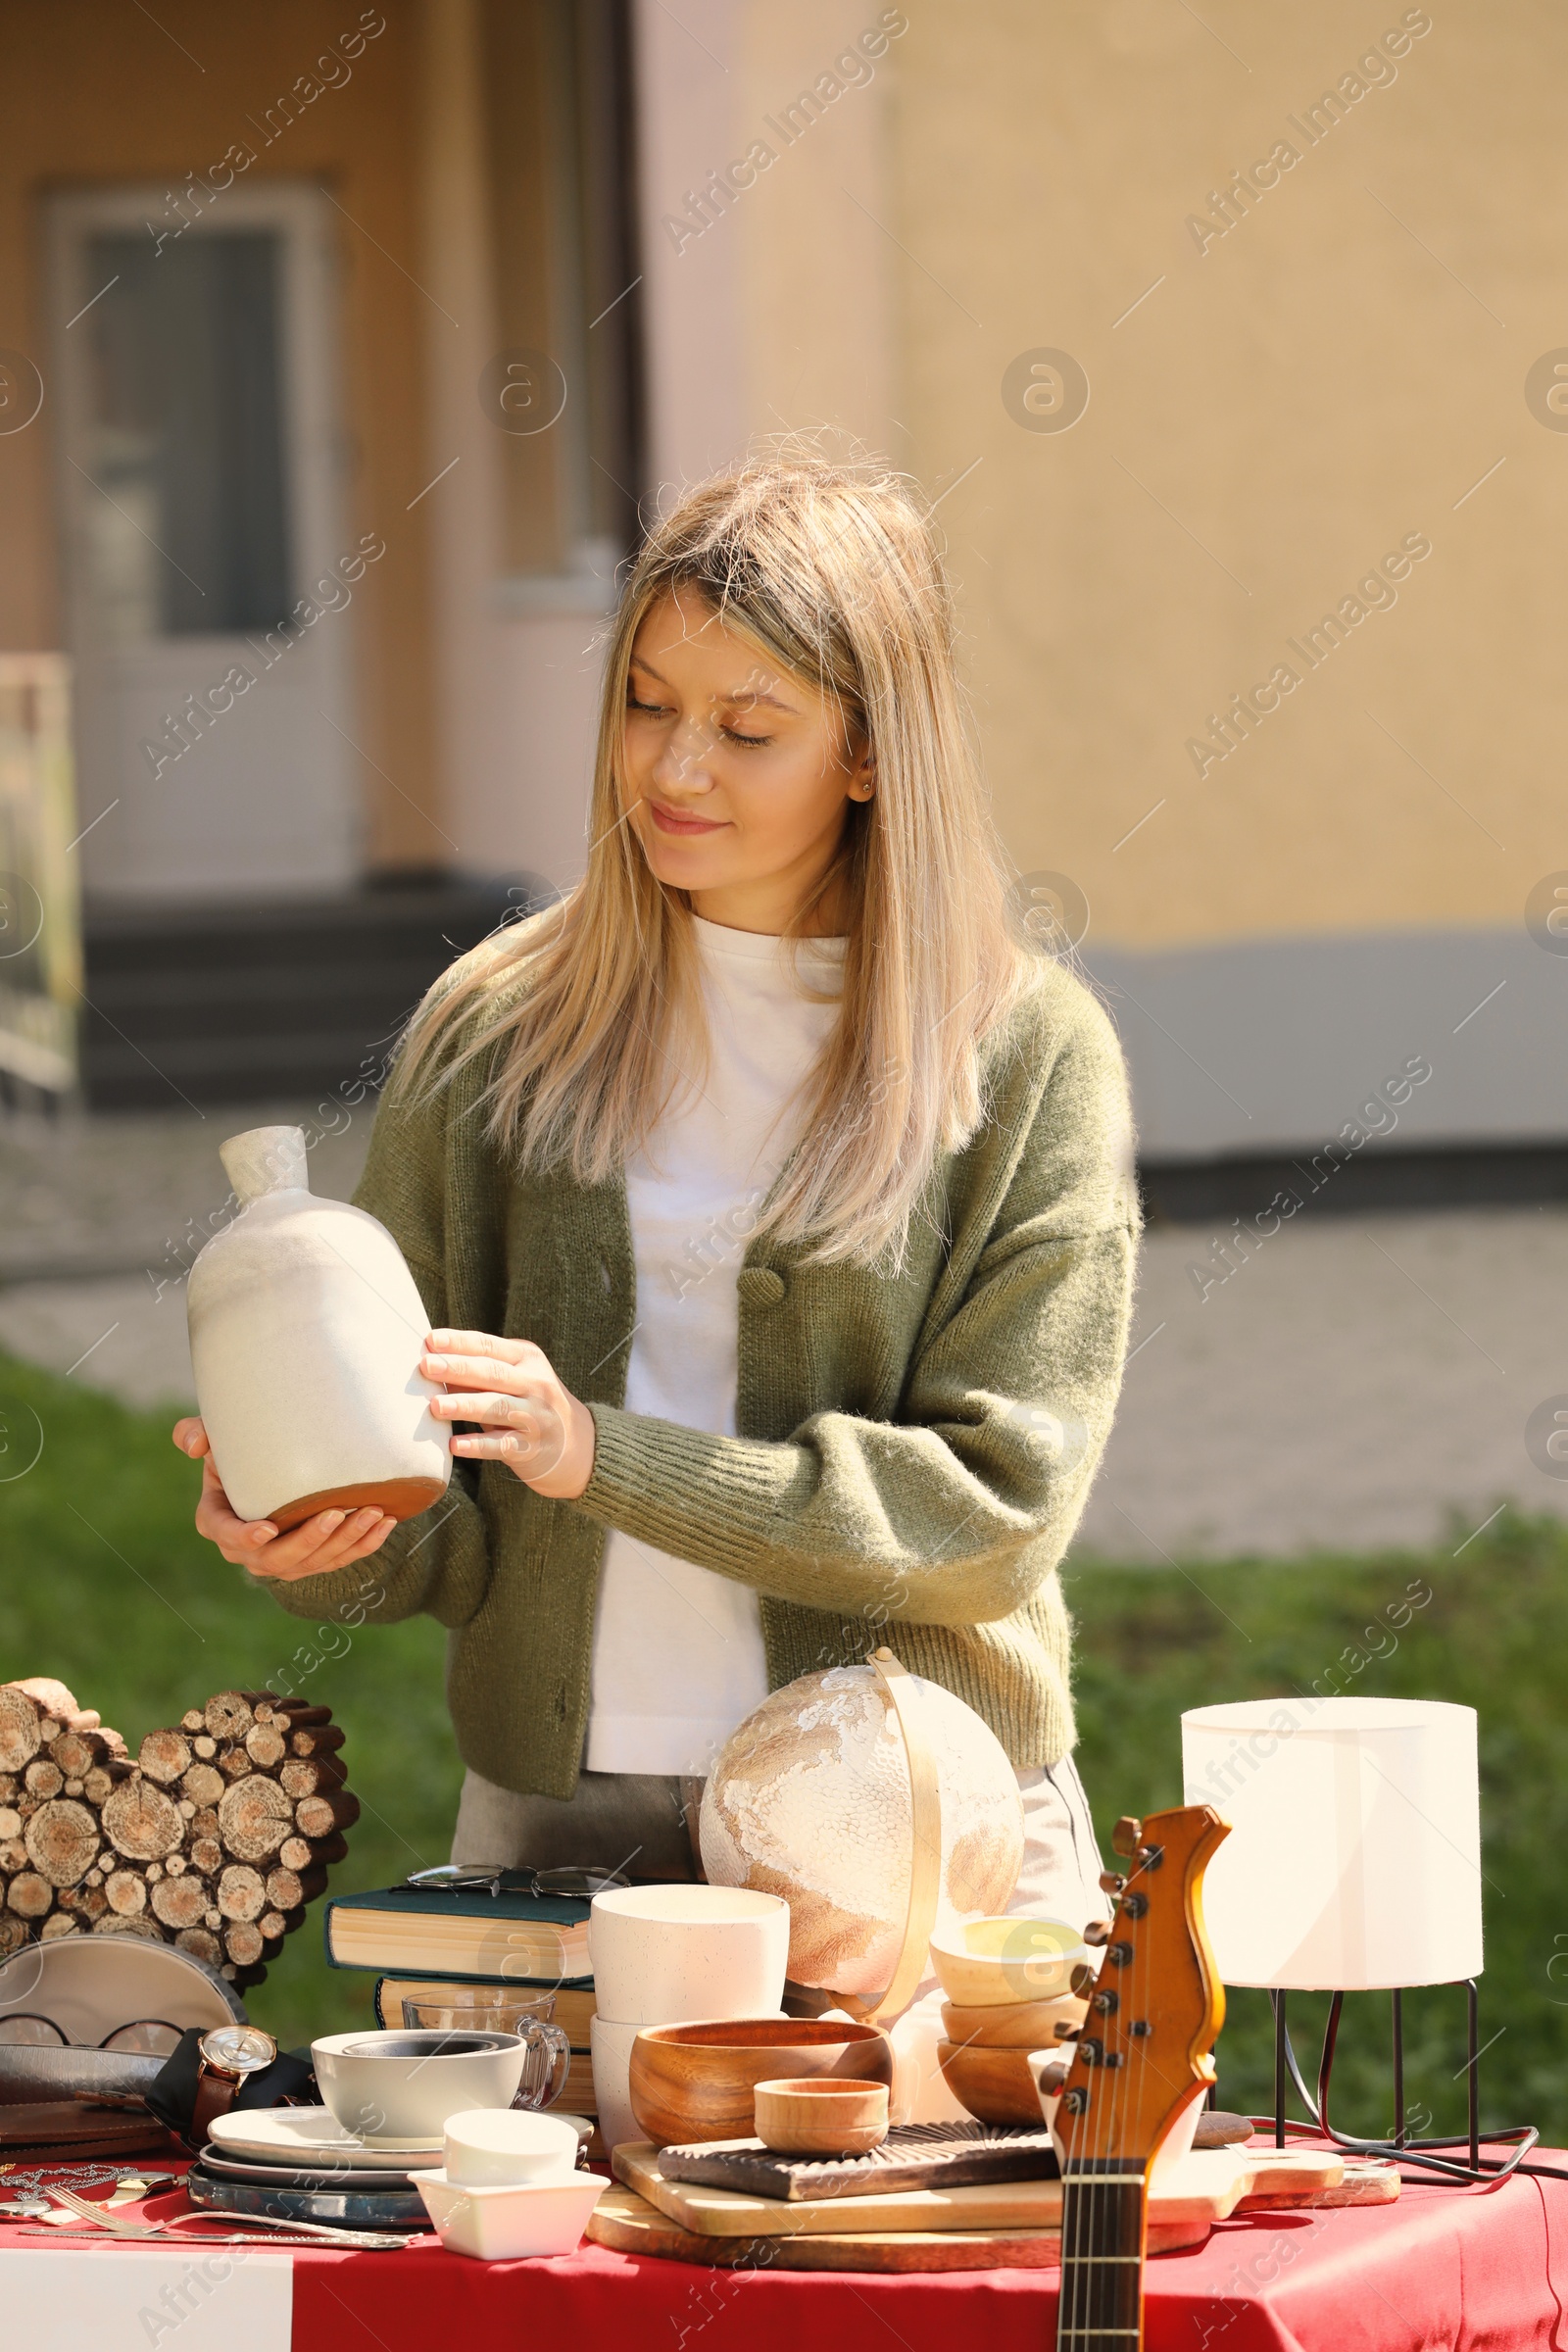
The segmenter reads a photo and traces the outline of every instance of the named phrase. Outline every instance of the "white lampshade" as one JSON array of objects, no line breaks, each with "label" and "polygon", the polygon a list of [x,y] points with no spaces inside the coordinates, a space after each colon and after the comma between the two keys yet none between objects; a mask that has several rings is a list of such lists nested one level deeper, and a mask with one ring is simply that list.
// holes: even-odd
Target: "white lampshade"
[{"label": "white lampshade", "polygon": [[1437,1701],[1300,1696],[1198,1708],[1182,1716],[1185,1801],[1210,1804],[1233,1828],[1204,1874],[1203,1910],[1221,1979],[1228,1984],[1281,1988],[1362,1990],[1454,1982],[1480,1974],[1483,1958],[1476,1713],[1469,1707]]}]

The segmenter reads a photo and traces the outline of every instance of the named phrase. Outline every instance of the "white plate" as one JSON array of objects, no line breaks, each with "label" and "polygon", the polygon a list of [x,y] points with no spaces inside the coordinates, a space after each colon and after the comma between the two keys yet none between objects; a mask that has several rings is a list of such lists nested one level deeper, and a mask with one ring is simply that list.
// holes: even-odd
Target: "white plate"
[{"label": "white plate", "polygon": [[405,2171],[411,2156],[442,2153],[444,2142],[441,2132],[397,2143],[365,2141],[347,2132],[327,2108],[320,2106],[232,2111],[214,2120],[210,2136],[228,2154],[296,2164],[327,2156],[335,2163],[357,2169]]}]

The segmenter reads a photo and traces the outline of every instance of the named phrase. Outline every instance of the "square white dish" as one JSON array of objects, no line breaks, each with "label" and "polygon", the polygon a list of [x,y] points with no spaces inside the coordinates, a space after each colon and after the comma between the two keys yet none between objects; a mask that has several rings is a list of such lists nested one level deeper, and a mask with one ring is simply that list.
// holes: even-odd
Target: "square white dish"
[{"label": "square white dish", "polygon": [[577,2249],[589,2215],[612,2182],[596,2175],[575,2172],[554,2180],[508,2185],[473,2186],[449,2180],[444,2169],[420,2174],[416,2184],[446,2250],[487,2260],[569,2254]]}]

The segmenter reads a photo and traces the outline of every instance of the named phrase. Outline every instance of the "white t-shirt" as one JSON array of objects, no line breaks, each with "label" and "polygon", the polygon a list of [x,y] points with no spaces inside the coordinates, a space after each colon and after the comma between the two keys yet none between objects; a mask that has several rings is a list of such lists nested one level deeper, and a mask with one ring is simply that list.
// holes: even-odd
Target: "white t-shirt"
[{"label": "white t-shirt", "polygon": [[[801,1103],[793,1100],[837,1017],[837,1004],[803,997],[779,940],[694,920],[711,1046],[702,1094],[687,1086],[626,1174],[638,1308],[624,1396],[627,1409],[723,1435],[735,1435],[738,1319],[736,1280],[759,1208],[798,1138]],[[612,1529],[608,1535],[597,1600],[586,1765],[591,1771],[703,1776],[726,1737],[768,1693],[759,1599],[753,1588],[675,1558]],[[802,978],[837,992],[845,942],[814,940],[794,949]]]}]

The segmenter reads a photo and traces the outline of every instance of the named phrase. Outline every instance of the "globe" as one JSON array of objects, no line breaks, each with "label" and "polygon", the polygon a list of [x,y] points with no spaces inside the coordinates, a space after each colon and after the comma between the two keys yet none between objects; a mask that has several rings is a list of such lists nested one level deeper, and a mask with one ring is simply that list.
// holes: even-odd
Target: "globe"
[{"label": "globe", "polygon": [[[873,2000],[889,1985],[902,1948],[911,1879],[913,1812],[907,1756],[898,1719],[878,1675],[866,1664],[813,1671],[775,1691],[730,1735],[706,1785],[699,1823],[703,1863],[710,1883],[773,1891],[788,1900],[791,1916],[789,1976],[802,1984]],[[941,1798],[942,1855],[937,1929],[1001,1912],[1012,1893],[1023,1858],[1023,1815],[1015,1775],[1001,1742],[978,1715],[945,1688],[911,1676],[919,1719],[936,1767]]]}]

